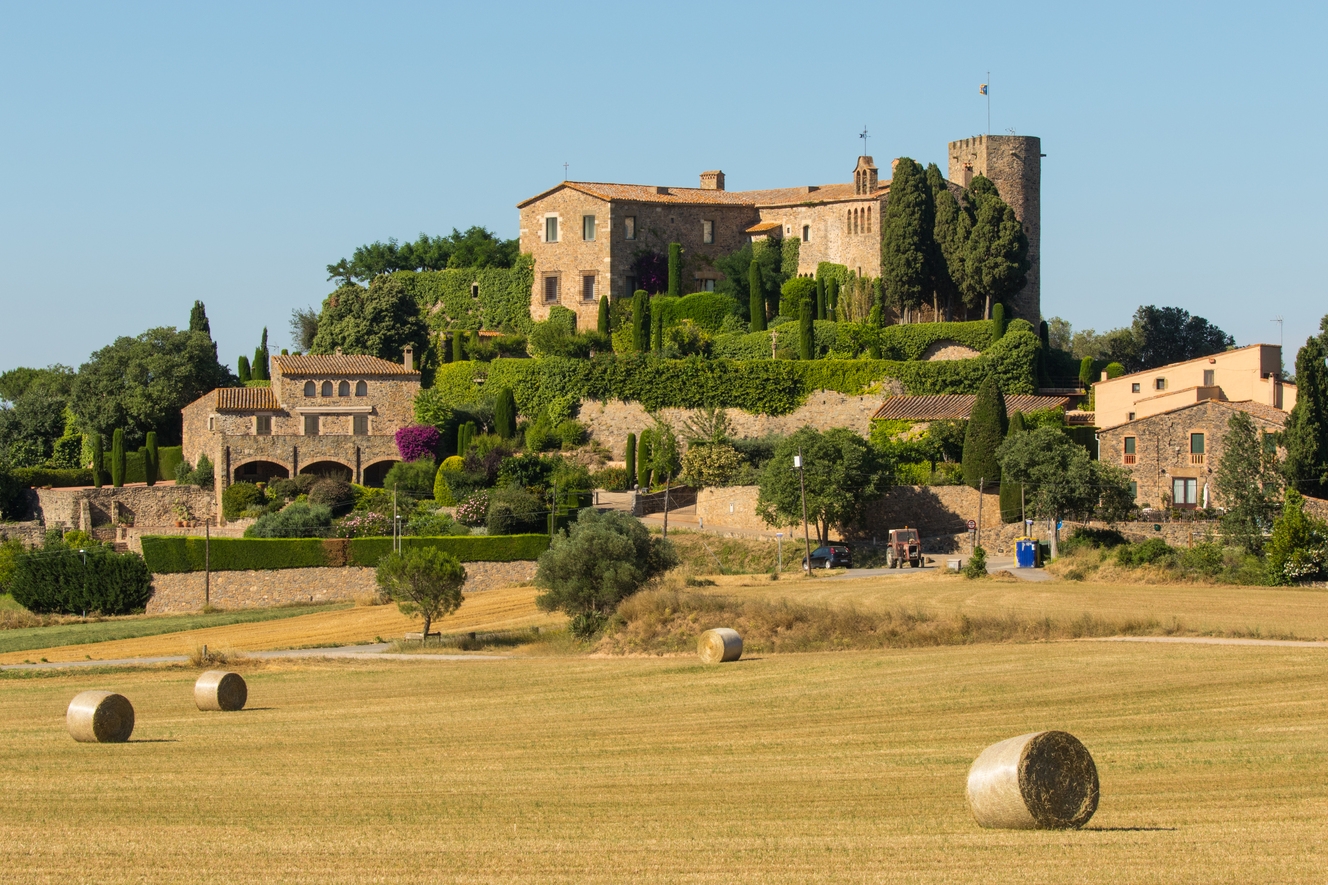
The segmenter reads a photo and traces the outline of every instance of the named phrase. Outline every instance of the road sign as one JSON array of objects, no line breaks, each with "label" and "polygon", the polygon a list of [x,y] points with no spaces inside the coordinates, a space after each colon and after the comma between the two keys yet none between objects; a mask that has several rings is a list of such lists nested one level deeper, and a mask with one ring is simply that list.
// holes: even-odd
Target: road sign
[{"label": "road sign", "polygon": [[1030,529],[1034,521],[1033,519],[1025,519],[1025,523]]},{"label": "road sign", "polygon": [[977,527],[976,521],[970,518],[967,522],[967,528],[971,531],[975,530]]}]

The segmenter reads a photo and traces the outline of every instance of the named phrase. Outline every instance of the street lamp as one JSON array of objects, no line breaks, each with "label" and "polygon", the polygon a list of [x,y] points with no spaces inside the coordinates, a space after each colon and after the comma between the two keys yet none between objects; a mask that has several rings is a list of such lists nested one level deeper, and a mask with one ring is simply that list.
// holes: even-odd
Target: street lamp
[{"label": "street lamp", "polygon": [[804,529],[804,538],[806,549],[806,555],[805,568],[811,575],[810,550],[805,491],[805,482],[802,451],[800,447],[798,454],[794,456],[794,468],[798,470],[799,474],[801,501]]}]

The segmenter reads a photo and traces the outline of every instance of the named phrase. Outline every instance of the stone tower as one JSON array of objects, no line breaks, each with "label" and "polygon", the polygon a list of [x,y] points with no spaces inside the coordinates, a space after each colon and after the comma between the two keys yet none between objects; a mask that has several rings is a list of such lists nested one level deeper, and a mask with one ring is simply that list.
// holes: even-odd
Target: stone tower
[{"label": "stone tower", "polygon": [[1030,268],[1026,287],[1014,297],[1010,306],[1012,316],[1027,320],[1037,326],[1040,318],[1040,137],[985,135],[952,142],[948,146],[949,167],[948,180],[966,187],[975,175],[983,175],[995,184],[1001,196],[1022,223],[1028,239]]}]

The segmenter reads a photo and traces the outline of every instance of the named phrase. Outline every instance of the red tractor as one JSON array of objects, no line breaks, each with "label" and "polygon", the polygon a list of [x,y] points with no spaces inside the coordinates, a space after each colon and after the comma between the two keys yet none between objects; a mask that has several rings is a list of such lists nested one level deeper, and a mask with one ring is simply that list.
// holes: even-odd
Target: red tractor
[{"label": "red tractor", "polygon": [[901,529],[893,529],[889,531],[888,545],[886,551],[886,562],[888,568],[896,568],[905,563],[911,567],[918,567],[922,565],[922,557],[920,540],[918,530],[906,527]]}]

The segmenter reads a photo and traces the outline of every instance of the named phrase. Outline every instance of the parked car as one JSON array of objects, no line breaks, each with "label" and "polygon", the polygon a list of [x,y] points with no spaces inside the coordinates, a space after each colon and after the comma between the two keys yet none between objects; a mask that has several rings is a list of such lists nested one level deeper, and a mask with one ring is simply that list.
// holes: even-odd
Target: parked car
[{"label": "parked car", "polygon": [[[826,545],[814,549],[810,556],[812,568],[852,568],[850,548],[843,545]],[[803,564],[804,570],[808,570],[807,558],[805,555]]]}]

